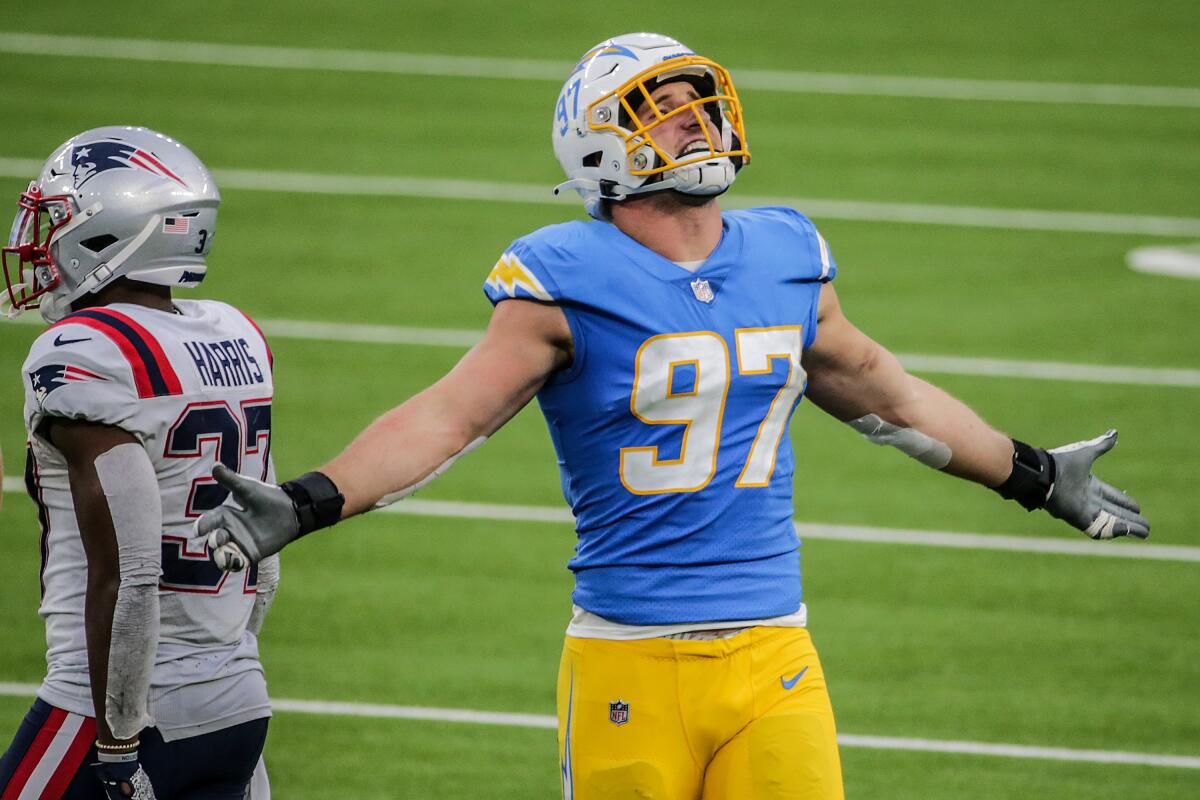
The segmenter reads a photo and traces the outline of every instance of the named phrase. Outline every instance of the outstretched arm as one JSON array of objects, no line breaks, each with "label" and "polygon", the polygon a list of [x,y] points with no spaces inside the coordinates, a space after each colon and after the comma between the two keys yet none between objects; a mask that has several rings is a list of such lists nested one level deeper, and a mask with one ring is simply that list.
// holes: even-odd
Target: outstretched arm
[{"label": "outstretched arm", "polygon": [[399,493],[417,484],[476,441],[495,432],[529,402],[551,374],[569,364],[571,340],[565,316],[559,307],[523,300],[510,300],[497,305],[483,340],[469,351],[441,380],[386,413],[364,430],[341,454],[320,469],[345,494],[344,517],[371,510],[383,497]]},{"label": "outstretched arm", "polygon": [[832,284],[823,286],[818,313],[819,322],[816,339],[802,359],[808,375],[807,396],[822,409],[855,428],[871,441],[895,446],[928,465],[988,487],[1030,509],[1043,508],[1097,539],[1131,534],[1145,539],[1150,525],[1141,515],[1137,502],[1090,474],[1093,461],[1116,444],[1115,430],[1095,439],[1048,451],[1027,446],[990,427],[968,406],[931,384],[908,374],[895,356],[855,327],[844,315]]},{"label": "outstretched arm", "polygon": [[[820,296],[817,337],[802,359],[808,375],[807,397],[821,409],[847,424],[875,415],[887,424],[919,433],[929,438],[930,461],[948,457],[941,465],[931,464],[949,473],[994,488],[1002,483],[1012,470],[1013,443],[1009,437],[991,428],[970,408],[942,390],[907,373],[896,357],[853,325],[843,313],[833,285],[825,283]],[[854,427],[866,428],[868,421]]]},{"label": "outstretched arm", "polygon": [[573,356],[570,330],[563,311],[557,306],[524,300],[509,300],[497,305],[484,339],[469,351],[445,377],[374,421],[341,454],[320,469],[277,487],[241,477],[217,465],[213,476],[231,491],[231,499],[240,509],[227,504],[202,516],[196,530],[207,537],[219,565],[236,570],[276,552],[297,537],[409,494],[443,471],[459,455],[503,425],[527,403],[554,372],[569,365]]}]

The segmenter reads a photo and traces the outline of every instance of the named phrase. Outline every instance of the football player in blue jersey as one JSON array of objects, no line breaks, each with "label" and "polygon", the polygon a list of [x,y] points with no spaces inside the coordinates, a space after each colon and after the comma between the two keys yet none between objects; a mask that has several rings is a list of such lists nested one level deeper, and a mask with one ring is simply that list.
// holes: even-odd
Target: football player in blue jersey
[{"label": "football player in blue jersey", "polygon": [[666,36],[635,34],[610,39],[585,54],[568,77],[555,105],[552,133],[556,154],[593,220],[549,226],[516,240],[494,266],[483,288],[496,307],[485,337],[441,380],[381,417],[331,463],[278,487],[242,478],[218,467],[214,474],[238,502],[206,514],[198,525],[220,562],[237,569],[275,552],[295,538],[412,493],[493,432],[537,396],[562,467],[563,492],[576,517],[575,591],[558,684],[559,739],[564,797],[840,798],[843,794],[833,715],[820,662],[806,630],[792,504],[794,459],[787,422],[803,395],[877,444],[889,444],[931,467],[985,485],[1031,509],[1042,508],[1095,538],[1149,534],[1135,501],[1091,475],[1092,462],[1115,444],[1116,431],[1052,451],[1029,446],[991,428],[964,404],[905,371],[894,355],[859,331],[842,313],[832,282],[838,272],[828,246],[810,221],[789,207],[722,212],[715,201],[750,159],[739,100],[727,70]]}]

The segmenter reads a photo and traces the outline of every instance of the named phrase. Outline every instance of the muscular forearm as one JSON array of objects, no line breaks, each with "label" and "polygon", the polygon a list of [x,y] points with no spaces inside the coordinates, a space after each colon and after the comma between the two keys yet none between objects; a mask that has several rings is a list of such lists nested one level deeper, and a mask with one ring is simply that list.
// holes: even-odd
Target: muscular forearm
[{"label": "muscular forearm", "polygon": [[457,420],[446,414],[437,385],[386,413],[369,426],[338,456],[319,470],[330,478],[346,498],[342,517],[366,512],[385,496],[418,483],[485,432],[479,420]]},{"label": "muscular forearm", "polygon": [[818,334],[801,361],[808,374],[807,396],[819,407],[855,428],[873,443],[891,445],[927,465],[989,487],[1030,510],[1042,508],[1095,538],[1149,535],[1149,525],[1133,499],[1091,475],[1091,463],[1116,443],[1115,429],[1097,438],[1048,451],[1016,441],[988,426],[971,408],[934,386],[908,374],[895,356],[857,329],[842,314],[836,292],[828,284],[821,289]]},{"label": "muscular forearm", "polygon": [[345,497],[342,517],[367,511],[385,497],[391,498],[420,483],[469,446],[497,430],[531,400],[552,370],[560,363],[560,352],[540,342],[514,342],[493,338],[470,350],[449,373],[432,386],[380,417],[320,471],[329,477]]},{"label": "muscular forearm", "polygon": [[906,375],[907,389],[894,404],[873,412],[892,424],[913,429],[948,446],[951,461],[942,469],[947,473],[991,487],[998,486],[1007,478],[1012,468],[1013,445],[1010,437],[992,428],[966,405],[939,388],[911,375]]},{"label": "muscular forearm", "polygon": [[[933,465],[953,475],[993,487],[1003,482],[1011,472],[1013,449],[1010,437],[991,427],[966,405],[942,390],[907,373],[896,357],[884,348],[856,331],[850,331],[844,349],[837,351],[835,358],[821,358],[819,354],[810,361],[809,399],[841,421],[853,423],[873,415],[892,426],[917,432],[932,440],[931,447],[948,449],[950,457],[937,459]],[[869,425],[855,424],[856,429],[866,433]]]}]

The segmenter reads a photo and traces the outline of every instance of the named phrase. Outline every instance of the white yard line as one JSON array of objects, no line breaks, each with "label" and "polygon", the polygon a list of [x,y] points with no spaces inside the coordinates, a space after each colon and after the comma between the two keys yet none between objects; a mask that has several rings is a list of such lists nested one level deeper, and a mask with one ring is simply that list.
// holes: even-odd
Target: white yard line
[{"label": "white yard line", "polygon": [[[1094,750],[995,743],[849,734],[838,734],[838,742],[841,747],[959,754],[966,755],[1052,760],[1081,763],[1111,764],[1200,769],[1200,757],[1133,752]],[[379,704],[285,699],[272,698],[271,703],[274,711],[325,715],[463,723],[554,730],[557,725],[555,716],[549,715]],[[0,682],[0,696],[32,697],[38,686],[34,684]]]},{"label": "white yard line", "polygon": [[[57,56],[260,68],[494,79],[519,79],[559,83],[566,79],[571,63],[548,60],[462,56],[358,50],[293,48],[289,47],[55,35],[0,31],[0,52],[41,56],[51,52]],[[1063,103],[1183,108],[1200,108],[1200,88],[996,80],[736,69],[732,70],[739,89],[785,92],[1005,102]]]},{"label": "white yard line", "polygon": [[1156,368],[1083,364],[1059,362],[1046,362],[898,353],[900,359],[906,368],[914,372],[1053,380],[1109,384],[1187,387],[1200,387],[1200,369]]},{"label": "white yard line", "polygon": [[[1034,537],[828,524],[797,520],[793,523],[802,539],[942,547],[944,548],[1138,559],[1184,562],[1200,562],[1200,547],[1146,544],[1139,542],[1094,542],[1082,537],[1075,539]],[[411,498],[381,509],[385,512],[410,515],[531,522],[574,523],[570,509],[563,507],[495,504]]]},{"label": "white yard line", "polygon": [[[1200,237],[1200,218],[1028,209],[1013,209],[791,197],[742,195],[733,193],[723,203],[730,208],[782,205],[796,208],[818,220],[844,220],[1016,230],[1173,237]],[[573,208],[579,204],[574,194],[554,197],[550,185],[512,183],[440,178],[330,174],[231,169],[213,169],[213,173],[222,189],[292,193],[416,198],[554,205]],[[0,157],[0,177],[31,179],[41,169],[41,161]]]},{"label": "white yard line", "polygon": [[[1200,388],[1200,369],[1142,367],[1010,360],[987,358],[898,353],[900,360],[910,370],[923,373],[1065,381],[1122,385]],[[259,319],[259,324],[267,335],[274,339],[293,339],[353,343],[459,348],[469,348],[482,338],[482,330],[396,326],[295,320]],[[18,317],[17,322],[33,326],[45,324],[35,312]]]},{"label": "white yard line", "polygon": [[[1051,538],[829,524],[797,520],[793,523],[802,539],[936,547],[985,551],[996,551],[1179,562],[1200,562],[1200,547],[1148,544],[1140,542],[1095,542],[1082,538]],[[573,524],[575,518],[567,507],[429,500],[411,498],[382,509],[383,513],[463,519],[476,519],[517,522]],[[5,476],[3,490],[9,493],[25,493],[24,480],[15,476]]]}]

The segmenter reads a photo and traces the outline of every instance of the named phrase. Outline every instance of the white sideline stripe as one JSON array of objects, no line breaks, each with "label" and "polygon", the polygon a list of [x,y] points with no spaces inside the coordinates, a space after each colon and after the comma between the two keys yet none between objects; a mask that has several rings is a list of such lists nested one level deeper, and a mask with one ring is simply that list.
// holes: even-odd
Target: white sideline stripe
[{"label": "white sideline stripe", "polygon": [[[1153,368],[1010,360],[987,358],[898,353],[899,358],[906,368],[916,372],[1030,379],[1039,379],[1109,384],[1200,388],[1200,370],[1179,368]],[[469,348],[482,338],[483,332],[479,330],[432,328],[290,320],[257,319],[266,334],[273,338],[438,347]],[[16,322],[33,326],[45,325],[40,316],[31,312],[17,318]]]},{"label": "white sideline stripe", "polygon": [[[722,201],[731,208],[777,205],[796,207],[814,218],[999,229],[1176,237],[1200,237],[1200,218],[1026,209],[1013,209],[841,200],[797,197],[734,195]],[[222,189],[295,193],[420,198],[536,204],[575,207],[578,202],[574,194],[555,197],[549,185],[395,176],[349,175],[230,169],[213,169],[213,174]],[[43,165],[36,160],[0,157],[0,177],[31,179]]]},{"label": "white sideline stripe", "polygon": [[[1095,542],[1084,539],[1047,538],[992,534],[921,530],[829,524],[796,520],[794,524],[802,539],[941,547],[955,549],[1033,553],[1178,562],[1200,562],[1200,547],[1150,544],[1139,542]],[[543,523],[574,524],[574,516],[566,507],[428,500],[409,498],[379,510],[384,513],[448,518]],[[2,489],[7,493],[25,493],[24,480],[15,476],[5,476]]]},{"label": "white sideline stripe", "polygon": [[[562,83],[572,65],[564,61],[335,49],[319,49],[99,37],[66,36],[16,32],[0,32],[0,52],[15,54],[70,56],[89,58],[227,66],[433,76],[535,80]],[[1061,103],[1189,108],[1200,108],[1200,88],[1182,87],[1040,82],[734,69],[738,88],[784,92],[1006,102]]]},{"label": "white sideline stripe", "polygon": [[[1200,769],[1200,758],[1174,755],[977,742],[847,734],[838,734],[838,744],[844,747],[1054,760],[1073,762],[1115,764]],[[271,704],[274,711],[311,714],[464,723],[556,730],[556,718],[551,715],[480,711],[476,710],[343,702],[335,702],[271,698]],[[0,695],[21,697],[32,696],[39,687],[35,684],[0,682]]]},{"label": "white sideline stripe", "polygon": [[802,539],[809,539],[941,547],[955,549],[998,551],[1181,562],[1200,562],[1200,547],[1172,545],[1156,545],[1133,541],[1092,541],[1084,538],[1074,539],[1046,538],[991,534],[837,525],[796,521],[796,528]]},{"label": "white sideline stripe", "polygon": [[898,357],[906,368],[916,372],[1055,380],[1112,384],[1189,387],[1200,387],[1200,370],[1177,368],[1152,368],[1079,364],[1060,362],[1019,361],[987,358],[944,356],[898,353]]},{"label": "white sideline stripe", "polygon": [[[1141,542],[1097,542],[1086,539],[1066,539],[939,531],[932,531],[829,524],[796,520],[794,524],[802,539],[927,546],[962,549],[1186,562],[1200,562],[1200,547],[1146,544]],[[391,513],[425,516],[529,522],[573,523],[575,519],[568,508],[557,507],[428,500],[409,498],[380,510]]]},{"label": "white sideline stripe", "polygon": [[840,746],[873,749],[900,750],[1033,759],[1056,760],[1087,763],[1120,764],[1200,769],[1200,758],[1196,757],[1113,751],[1088,750],[1069,748],[1039,747],[1026,745],[871,736],[848,734],[838,734],[838,742]]}]

